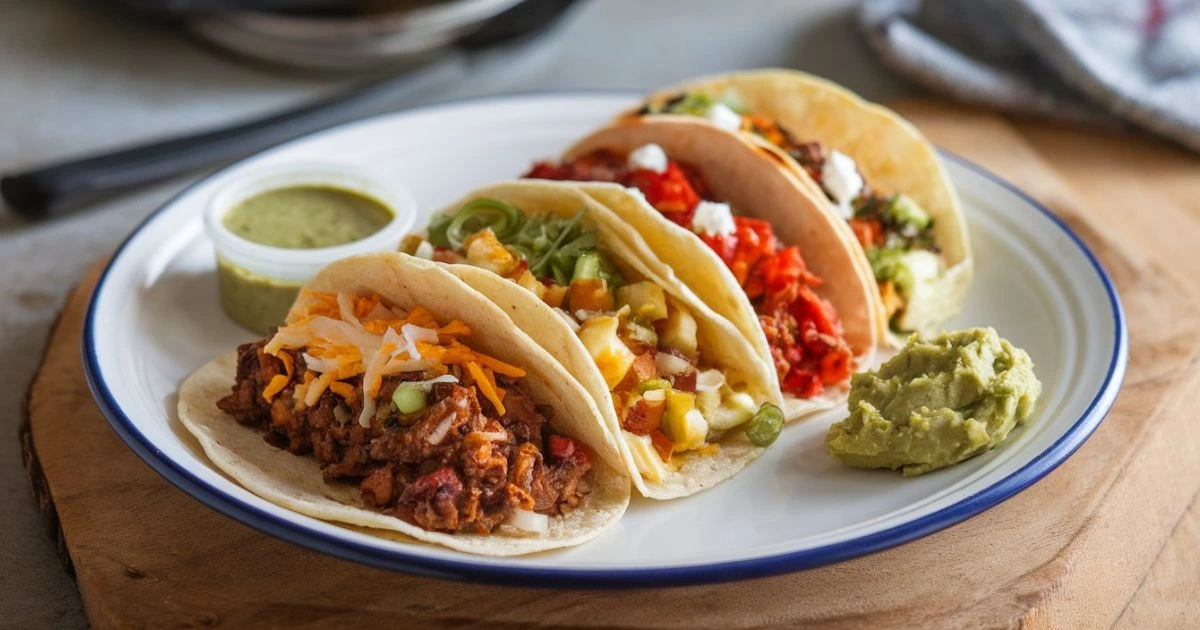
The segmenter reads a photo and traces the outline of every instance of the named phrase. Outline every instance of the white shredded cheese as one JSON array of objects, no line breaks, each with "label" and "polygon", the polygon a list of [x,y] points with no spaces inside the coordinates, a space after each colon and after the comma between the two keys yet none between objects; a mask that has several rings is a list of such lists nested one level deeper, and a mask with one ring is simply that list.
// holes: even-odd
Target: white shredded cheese
[{"label": "white shredded cheese", "polygon": [[423,342],[435,344],[439,342],[437,330],[425,328],[411,324],[404,324],[401,328],[401,334],[405,341],[410,358],[415,359],[420,359],[421,357],[416,345],[417,342]]},{"label": "white shredded cheese", "polygon": [[448,433],[451,426],[454,414],[449,412],[427,437],[427,441],[433,445],[438,445],[445,437]]}]

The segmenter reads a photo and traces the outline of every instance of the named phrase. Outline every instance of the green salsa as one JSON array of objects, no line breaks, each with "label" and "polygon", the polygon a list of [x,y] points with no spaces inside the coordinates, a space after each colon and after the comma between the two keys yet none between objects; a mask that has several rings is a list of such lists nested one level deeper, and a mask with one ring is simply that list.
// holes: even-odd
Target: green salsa
[{"label": "green salsa", "polygon": [[379,231],[393,219],[393,212],[380,201],[354,191],[328,186],[305,185],[270,190],[246,199],[226,213],[223,219],[224,226],[237,236],[259,244],[288,249],[311,249],[337,246],[363,239]]},{"label": "green salsa", "polygon": [[[366,238],[380,231],[394,218],[393,211],[379,200],[350,190],[330,186],[302,185],[269,190],[246,199],[226,213],[221,221],[229,231],[246,240],[263,245],[286,249],[315,249],[342,245]],[[233,320],[259,334],[265,334],[269,328],[283,322],[302,285],[303,281],[286,281],[257,274],[218,255],[217,275],[222,307]]]},{"label": "green salsa", "polygon": [[282,324],[303,283],[299,281],[293,282],[279,280],[255,274],[219,256],[217,260],[217,277],[222,306],[230,318],[255,333],[265,335],[270,327]]}]

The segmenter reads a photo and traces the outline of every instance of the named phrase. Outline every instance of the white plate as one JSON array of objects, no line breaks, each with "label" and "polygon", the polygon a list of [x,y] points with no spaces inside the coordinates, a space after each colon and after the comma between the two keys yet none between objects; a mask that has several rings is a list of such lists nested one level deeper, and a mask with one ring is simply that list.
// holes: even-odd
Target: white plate
[{"label": "white plate", "polygon": [[176,389],[182,378],[210,358],[252,337],[223,316],[217,301],[212,246],[200,227],[204,202],[218,185],[246,169],[293,161],[364,159],[411,187],[421,208],[436,209],[477,185],[518,175],[536,158],[554,156],[569,143],[636,100],[630,93],[562,93],[495,98],[440,105],[361,121],[301,138],[229,167],[187,189],[152,216],[127,239],[101,279],[86,320],[84,353],[87,375],[98,403],[125,442],[164,477],[207,505],[274,536],[360,562],[412,572],[496,582],[564,586],[636,586],[730,580],[807,568],[873,552],[937,531],[995,505],[1035,482],[1063,461],[1091,434],[1113,403],[1126,367],[1127,339],[1121,307],[1110,279],[1078,237],[1036,202],[984,170],[948,154],[947,164],[965,205],[977,262],[977,274],[966,310],[948,326],[991,325],[1032,355],[1045,388],[1029,426],[1014,433],[1007,446],[948,469],[908,480],[893,472],[855,470],[836,463],[823,449],[823,432],[840,414],[836,410],[790,427],[766,454],[732,480],[690,498],[664,503],[635,498],[624,520],[599,539],[574,549],[516,558],[480,558],[432,546],[391,542],[290,512],[253,495],[212,468],[176,418]]}]

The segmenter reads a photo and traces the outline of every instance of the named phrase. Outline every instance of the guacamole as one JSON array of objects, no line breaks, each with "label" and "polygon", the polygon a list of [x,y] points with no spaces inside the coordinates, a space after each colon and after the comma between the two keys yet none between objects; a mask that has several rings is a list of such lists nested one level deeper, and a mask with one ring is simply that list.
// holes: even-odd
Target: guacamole
[{"label": "guacamole", "polygon": [[849,397],[849,417],[831,426],[825,439],[831,455],[853,467],[902,469],[904,476],[918,475],[960,462],[1003,443],[1013,428],[1026,422],[1042,389],[1028,354],[1000,337],[993,328],[974,328],[942,334],[929,340],[913,335],[902,350],[875,371],[853,375]]}]

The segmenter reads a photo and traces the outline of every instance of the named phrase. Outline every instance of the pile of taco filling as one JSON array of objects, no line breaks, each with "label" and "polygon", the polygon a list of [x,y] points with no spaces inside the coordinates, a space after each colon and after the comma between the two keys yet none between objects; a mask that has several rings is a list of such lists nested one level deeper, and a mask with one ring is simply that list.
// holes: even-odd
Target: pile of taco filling
[{"label": "pile of taco filling", "polygon": [[613,182],[639,190],[647,201],[667,219],[697,234],[724,262],[751,301],[767,339],[783,393],[805,399],[821,394],[826,388],[843,385],[854,370],[854,353],[844,337],[843,327],[834,307],[815,292],[822,280],[808,270],[798,247],[781,244],[768,221],[733,214],[730,204],[714,201],[703,179],[692,167],[669,158],[659,145],[647,144],[623,156],[603,149],[562,163],[539,162],[524,176],[539,179]]},{"label": "pile of taco filling", "polygon": [[401,246],[402,251],[445,263],[470,264],[508,279],[540,298],[576,335],[599,370],[611,394],[623,435],[639,471],[650,481],[659,481],[680,463],[672,456],[686,452],[719,450],[718,442],[728,430],[743,429],[754,444],[765,446],[773,442],[782,426],[782,416],[774,405],[759,406],[740,384],[728,382],[723,372],[710,366],[699,346],[697,322],[690,308],[650,280],[629,281],[599,244],[598,232],[585,224],[586,207],[570,216],[528,216],[520,209],[497,199],[482,198],[434,219],[425,238],[411,236]]},{"label": "pile of taco filling", "polygon": [[582,443],[552,431],[547,423],[549,410],[535,404],[518,386],[525,370],[474,350],[463,342],[472,332],[461,320],[440,324],[432,312],[418,306],[408,311],[388,304],[378,297],[304,291],[284,325],[264,339],[239,346],[235,384],[231,393],[216,404],[240,423],[262,431],[267,442],[295,454],[313,454],[326,481],[357,481],[365,505],[432,531],[488,533],[503,525],[538,534],[547,531],[548,518],[576,508],[589,490],[584,477],[592,465],[592,456]]},{"label": "pile of taco filling", "polygon": [[912,199],[903,194],[880,194],[873,190],[860,173],[853,158],[837,150],[828,150],[819,142],[800,142],[776,121],[766,116],[744,111],[735,95],[719,100],[704,92],[694,91],[679,94],[656,105],[646,105],[638,113],[642,115],[669,114],[700,116],[727,130],[748,132],[758,136],[791,156],[820,187],[840,216],[848,222],[871,264],[891,327],[898,331],[905,329],[903,322],[906,305],[920,289],[920,285],[936,280],[945,272],[945,262],[935,241],[931,216]]}]

